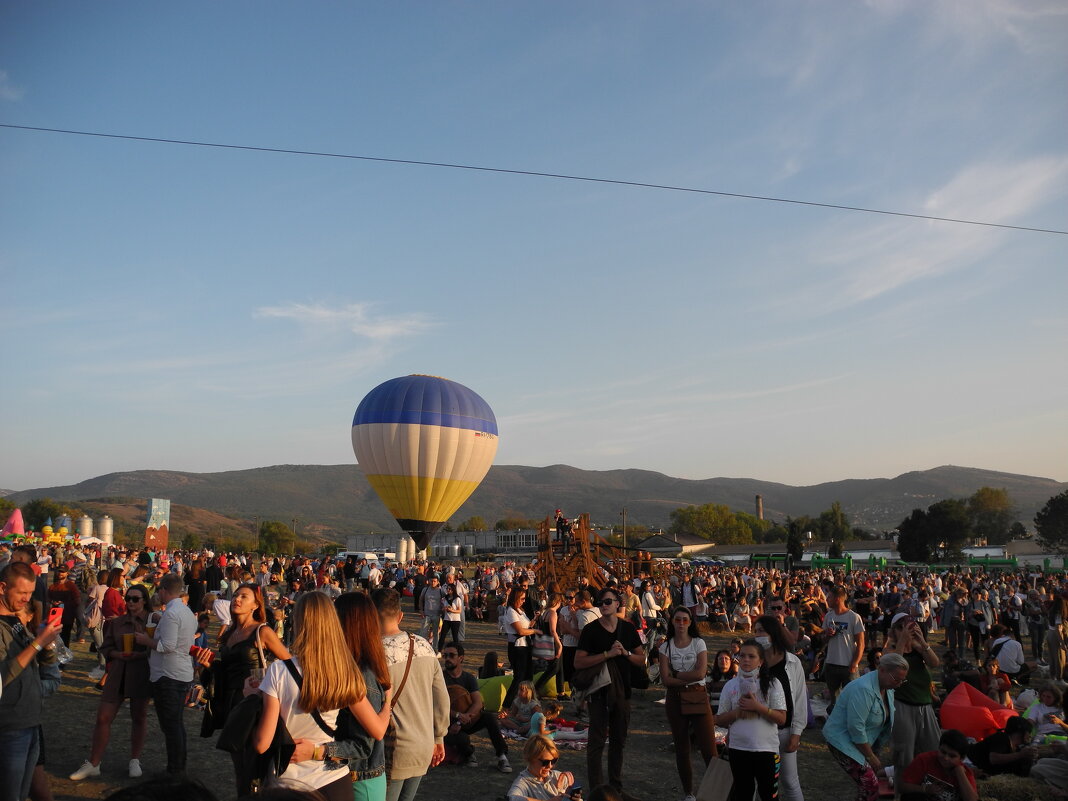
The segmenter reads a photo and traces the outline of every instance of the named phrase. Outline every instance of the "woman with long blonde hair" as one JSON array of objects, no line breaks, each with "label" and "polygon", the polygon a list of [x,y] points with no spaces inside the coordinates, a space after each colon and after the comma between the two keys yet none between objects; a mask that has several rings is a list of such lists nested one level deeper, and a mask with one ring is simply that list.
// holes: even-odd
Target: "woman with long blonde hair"
[{"label": "woman with long blonde hair", "polygon": [[324,593],[310,592],[300,596],[293,613],[292,659],[272,662],[259,688],[263,695],[263,711],[253,737],[253,746],[258,753],[266,752],[274,737],[280,715],[299,750],[285,772],[286,782],[295,781],[318,790],[327,801],[351,801],[353,794],[349,771],[343,770],[344,762],[325,759],[325,745],[333,741],[339,710],[348,707],[354,713],[360,703],[366,701],[366,689],[362,674],[354,661],[332,603]]},{"label": "woman with long blonde hair", "polygon": [[369,595],[362,592],[349,592],[341,595],[334,603],[345,638],[364,680],[366,696],[349,715],[348,710],[340,716],[339,732],[335,742],[326,747],[327,758],[345,759],[352,780],[352,801],[386,801],[385,755],[383,739],[391,716],[390,697],[391,678],[383,644],[378,612]]}]

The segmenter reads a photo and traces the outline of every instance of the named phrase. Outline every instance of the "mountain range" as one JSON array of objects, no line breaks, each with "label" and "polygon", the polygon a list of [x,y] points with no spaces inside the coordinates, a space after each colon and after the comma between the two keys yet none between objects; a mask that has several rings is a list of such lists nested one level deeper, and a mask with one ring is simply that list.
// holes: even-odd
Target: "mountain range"
[{"label": "mountain range", "polygon": [[[560,507],[569,518],[589,512],[592,522],[606,526],[619,523],[626,508],[627,524],[667,529],[672,509],[689,505],[724,504],[736,511],[754,512],[756,495],[762,496],[765,518],[778,521],[803,515],[816,516],[838,500],[854,525],[877,531],[893,529],[912,511],[946,498],[965,498],[984,486],[1007,490],[1016,507],[1016,518],[1032,531],[1034,516],[1049,498],[1068,489],[1068,484],[1050,479],[950,465],[905,473],[894,478],[853,479],[808,486],[793,486],[747,478],[682,479],[640,469],[589,471],[563,465],[540,467],[504,465],[492,467],[482,484],[449,521],[454,525],[477,514],[490,525],[506,517],[541,519]],[[220,526],[253,532],[256,520],[297,521],[301,534],[342,541],[346,534],[399,531],[396,524],[366,480],[359,465],[280,465],[215,473],[146,470],[106,474],[71,485],[10,492],[8,498],[20,505],[31,499],[47,497],[58,502],[78,505],[91,515],[106,514],[138,526],[144,523],[145,498],[166,498],[172,501],[172,530],[179,535],[184,528],[203,531]]]}]

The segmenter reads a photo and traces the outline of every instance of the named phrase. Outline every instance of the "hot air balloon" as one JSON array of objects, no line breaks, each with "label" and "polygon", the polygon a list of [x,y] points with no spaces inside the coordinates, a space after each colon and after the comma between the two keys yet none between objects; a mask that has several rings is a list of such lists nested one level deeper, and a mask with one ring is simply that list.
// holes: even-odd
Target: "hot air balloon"
[{"label": "hot air balloon", "polygon": [[469,388],[444,378],[422,375],[412,375],[389,380],[372,389],[360,403],[354,416],[351,435],[354,453],[372,487],[403,529],[411,535],[420,549],[426,548],[432,538],[478,486],[490,468],[498,446],[498,430],[494,414],[485,400]]}]

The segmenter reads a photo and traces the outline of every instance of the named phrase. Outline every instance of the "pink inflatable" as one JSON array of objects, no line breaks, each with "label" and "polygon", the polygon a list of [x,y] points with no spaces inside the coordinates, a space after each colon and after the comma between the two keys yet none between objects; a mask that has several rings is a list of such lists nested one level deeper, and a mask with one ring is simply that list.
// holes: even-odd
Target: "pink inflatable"
[{"label": "pink inflatable", "polygon": [[980,740],[1001,729],[1009,718],[1017,716],[1017,712],[1000,705],[969,684],[962,682],[947,697],[940,708],[940,721],[942,729],[957,729],[969,737]]}]

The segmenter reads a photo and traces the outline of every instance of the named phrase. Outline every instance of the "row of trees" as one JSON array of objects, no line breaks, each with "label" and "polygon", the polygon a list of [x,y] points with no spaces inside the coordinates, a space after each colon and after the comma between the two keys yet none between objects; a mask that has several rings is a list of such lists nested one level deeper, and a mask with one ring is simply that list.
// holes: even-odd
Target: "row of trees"
[{"label": "row of trees", "polygon": [[[916,562],[942,561],[958,556],[963,548],[975,544],[1002,545],[1012,540],[1026,538],[1028,534],[1023,524],[1015,518],[1014,508],[1008,490],[983,487],[967,498],[940,500],[924,510],[916,509],[899,525],[898,550],[903,561]],[[1068,492],[1050,499],[1034,520],[1040,544],[1053,551],[1068,550]]]},{"label": "row of trees", "polygon": [[820,541],[839,541],[873,538],[872,533],[852,526],[840,503],[836,501],[817,517],[801,516],[794,518],[788,517],[785,524],[760,519],[746,512],[734,511],[724,504],[710,504],[682,507],[671,512],[670,534],[692,534],[719,544],[745,544],[781,542],[796,546],[799,554],[802,541],[810,538]]}]

